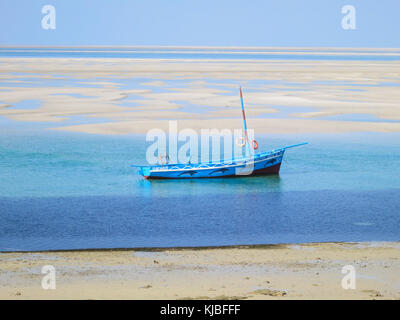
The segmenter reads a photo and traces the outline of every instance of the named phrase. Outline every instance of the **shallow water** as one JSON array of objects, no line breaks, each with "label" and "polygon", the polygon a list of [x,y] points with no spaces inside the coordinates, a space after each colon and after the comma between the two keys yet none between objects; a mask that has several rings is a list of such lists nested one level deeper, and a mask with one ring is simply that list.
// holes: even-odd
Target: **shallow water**
[{"label": "shallow water", "polygon": [[292,243],[322,241],[388,241],[399,240],[400,222],[398,211],[400,202],[400,134],[392,134],[280,135],[261,136],[257,138],[262,151],[308,140],[309,145],[287,150],[279,176],[233,178],[229,179],[196,180],[148,181],[136,175],[130,164],[144,164],[147,143],[144,136],[108,136],[55,132],[39,126],[35,129],[0,130],[0,250],[25,250],[165,246],[182,246],[275,243]]}]

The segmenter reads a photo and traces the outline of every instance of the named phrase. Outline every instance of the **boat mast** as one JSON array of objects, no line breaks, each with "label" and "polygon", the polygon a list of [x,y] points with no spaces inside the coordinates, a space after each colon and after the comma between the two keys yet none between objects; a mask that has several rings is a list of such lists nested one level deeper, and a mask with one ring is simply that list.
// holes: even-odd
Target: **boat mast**
[{"label": "boat mast", "polygon": [[242,114],[244,126],[245,136],[247,147],[248,154],[250,155],[250,146],[248,137],[247,128],[246,118],[245,113],[243,99],[241,86],[240,89],[240,96],[241,102]]}]

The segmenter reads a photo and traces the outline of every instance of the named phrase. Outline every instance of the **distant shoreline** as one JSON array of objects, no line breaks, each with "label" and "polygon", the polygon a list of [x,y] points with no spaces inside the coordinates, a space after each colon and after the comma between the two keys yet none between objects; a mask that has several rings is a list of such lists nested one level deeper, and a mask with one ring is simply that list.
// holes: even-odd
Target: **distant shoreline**
[{"label": "distant shoreline", "polygon": [[395,51],[400,50],[400,48],[365,47],[309,47],[276,46],[278,47],[270,46],[190,46],[168,45],[98,45],[15,45],[9,44],[11,45],[0,45],[0,49],[5,48],[19,48],[23,49],[28,48],[40,48],[47,49],[54,48],[61,49],[66,48],[87,49],[95,48],[97,49],[106,48],[146,49],[159,49],[157,48],[166,49],[210,49],[239,50],[254,50],[252,49],[261,50],[316,50],[349,51],[355,50],[364,51],[372,50],[379,51]]}]

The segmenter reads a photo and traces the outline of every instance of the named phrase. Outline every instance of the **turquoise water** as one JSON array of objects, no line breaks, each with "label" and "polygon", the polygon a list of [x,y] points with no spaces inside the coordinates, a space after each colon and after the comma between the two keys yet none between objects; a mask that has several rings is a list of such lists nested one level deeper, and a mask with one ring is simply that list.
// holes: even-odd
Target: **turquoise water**
[{"label": "turquoise water", "polygon": [[27,250],[117,247],[178,246],[325,241],[399,240],[400,222],[398,211],[400,204],[400,134],[359,134],[258,136],[260,150],[266,150],[307,140],[310,145],[286,151],[280,176],[204,180],[146,181],[136,174],[130,164],[144,164],[146,143],[143,135],[109,136],[69,133],[47,130],[40,125],[21,128],[4,125],[0,133],[0,250]]},{"label": "turquoise water", "polygon": [[280,177],[246,177],[239,179],[193,180],[187,183],[183,181],[148,181],[135,174],[132,164],[146,164],[145,156],[146,149],[151,143],[145,141],[145,135],[132,135],[114,136],[71,133],[38,128],[12,131],[8,130],[0,131],[0,196],[32,197],[61,196],[117,195],[162,196],[189,194],[247,192],[334,190],[384,190],[400,188],[400,170],[400,134],[380,134],[376,133],[321,135],[259,135],[260,152],[308,140],[309,145],[286,151]]}]

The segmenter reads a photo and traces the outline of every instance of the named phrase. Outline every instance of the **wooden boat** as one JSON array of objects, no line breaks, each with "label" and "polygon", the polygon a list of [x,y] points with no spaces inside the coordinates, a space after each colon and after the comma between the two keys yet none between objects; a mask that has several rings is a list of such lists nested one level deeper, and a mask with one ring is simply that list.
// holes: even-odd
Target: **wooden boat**
[{"label": "wooden boat", "polygon": [[[245,136],[242,140],[241,146],[247,145],[246,157],[211,162],[180,164],[168,164],[168,163],[150,166],[132,166],[137,168],[140,175],[147,179],[183,179],[206,178],[231,177],[250,176],[278,174],[280,169],[285,150],[291,148],[307,144],[306,142],[288,146],[256,154],[251,154],[250,145],[247,132],[247,127],[243,101],[242,91],[240,87],[240,94],[243,120]],[[254,140],[250,141],[254,150],[258,148],[258,143]]]}]

